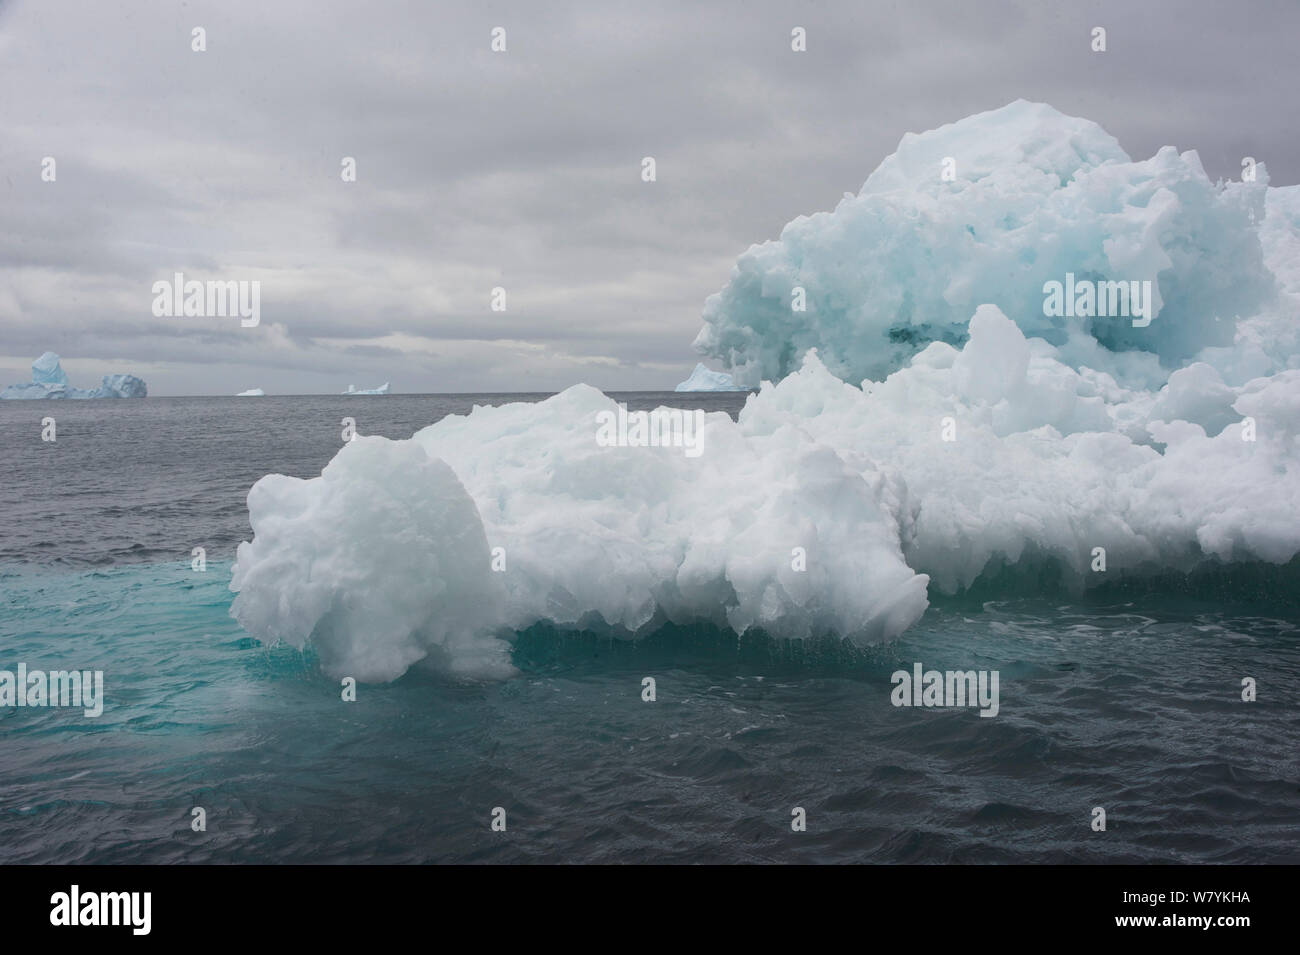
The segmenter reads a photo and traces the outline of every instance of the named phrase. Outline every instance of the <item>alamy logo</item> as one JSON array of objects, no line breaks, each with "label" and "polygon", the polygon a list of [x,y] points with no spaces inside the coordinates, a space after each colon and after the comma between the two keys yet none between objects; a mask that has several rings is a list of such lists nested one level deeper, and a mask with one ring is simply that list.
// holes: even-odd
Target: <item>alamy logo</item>
[{"label": "alamy logo", "polygon": [[85,717],[97,719],[103,712],[103,671],[54,671],[28,670],[25,663],[18,663],[17,672],[0,669],[0,707],[82,707]]},{"label": "alamy logo", "polygon": [[186,281],[182,272],[176,272],[171,282],[160,280],[154,283],[152,289],[154,296],[152,310],[154,317],[241,317],[241,327],[256,327],[260,322],[260,280],[223,281],[211,280],[205,283],[195,280]]},{"label": "alamy logo", "polygon": [[981,717],[995,717],[999,710],[999,671],[923,671],[922,663],[916,662],[910,674],[902,669],[891,674],[891,683],[896,684],[891,694],[891,702],[896,707],[956,707],[979,706]]},{"label": "alamy logo", "polygon": [[1132,327],[1145,327],[1151,324],[1153,299],[1152,280],[1110,281],[1095,282],[1087,279],[1076,281],[1074,273],[1068,272],[1064,283],[1052,280],[1043,284],[1044,297],[1043,314],[1050,317],[1132,317]]},{"label": "alamy logo", "polygon": [[81,892],[78,885],[73,884],[68,892],[54,893],[51,897],[50,924],[56,926],[131,926],[135,936],[148,935],[151,930],[151,892]]},{"label": "alamy logo", "polygon": [[600,447],[682,447],[687,457],[698,457],[702,452],[702,435],[705,413],[702,409],[686,411],[680,409],[658,408],[651,411],[629,412],[625,404],[618,404],[618,412],[604,410],[597,413],[596,441]]}]

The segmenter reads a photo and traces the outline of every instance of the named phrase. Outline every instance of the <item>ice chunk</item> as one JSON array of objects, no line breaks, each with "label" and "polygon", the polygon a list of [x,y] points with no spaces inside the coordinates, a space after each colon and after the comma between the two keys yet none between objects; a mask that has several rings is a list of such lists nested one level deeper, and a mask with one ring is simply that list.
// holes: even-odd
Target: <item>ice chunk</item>
[{"label": "ice chunk", "polygon": [[1290,292],[1300,293],[1300,185],[1269,189],[1266,204],[1266,215],[1261,229],[1266,255],[1267,264],[1277,277],[1280,284]]},{"label": "ice chunk", "polygon": [[[844,380],[882,379],[934,340],[960,346],[971,315],[980,304],[994,304],[1026,333],[1060,346],[1075,334],[1114,352],[1147,351],[1171,369],[1206,348],[1232,346],[1238,318],[1255,314],[1274,292],[1274,278],[1265,263],[1257,228],[1264,217],[1267,174],[1260,168],[1257,182],[1220,184],[1208,180],[1195,153],[1165,147],[1149,160],[1133,162],[1101,127],[1037,103],[1019,102],[919,135],[909,134],[867,180],[859,194],[843,199],[835,210],[792,220],[776,240],[752,247],[738,259],[727,287],[707,300],[696,348],[731,369],[736,384],[749,387],[790,374],[813,347],[826,367]],[[1067,275],[1110,291],[1114,282],[1150,282],[1151,324],[1134,326],[1134,315],[1060,316],[1045,314],[1046,282],[1066,283]],[[795,311],[797,288],[805,308]]]},{"label": "ice chunk", "polygon": [[732,391],[739,390],[729,374],[710,370],[703,363],[697,363],[695,368],[687,379],[676,386],[674,391],[681,392],[710,391]]},{"label": "ice chunk", "polygon": [[254,388],[239,393],[235,396],[265,396],[264,390],[259,388]]},{"label": "ice chunk", "polygon": [[[916,621],[927,607],[926,579],[904,565],[894,513],[901,489],[874,472],[861,473],[798,427],[751,439],[724,413],[706,414],[699,457],[674,447],[601,446],[596,439],[598,414],[618,406],[594,388],[575,386],[541,403],[476,408],[468,417],[450,416],[401,443],[366,437],[346,446],[318,479],[303,481],[276,475],[261,479],[248,496],[254,540],[240,547],[231,588],[239,592],[233,612],[258,639],[316,643],[331,670],[391,680],[436,644],[465,673],[477,672],[485,633],[518,630],[540,621],[631,636],[669,622],[707,621],[742,632],[755,626],[783,638],[837,633],[865,643],[891,638]],[[455,639],[441,643],[426,636],[427,620],[455,618]]]},{"label": "ice chunk", "polygon": [[502,576],[508,595],[508,623],[517,628],[539,620],[582,626],[606,625],[631,634],[662,619],[683,623],[704,619],[740,631],[757,626],[781,638],[835,633],[868,643],[892,637],[918,618],[926,606],[925,580],[904,565],[888,496],[898,491],[874,473],[859,473],[800,428],[752,440],[723,412],[706,414],[698,458],[674,448],[600,446],[594,439],[596,414],[617,407],[596,389],[577,385],[544,402],[475,409],[469,417],[451,416],[416,434],[413,440],[451,465],[479,507],[491,543],[503,547],[510,567]]},{"label": "ice chunk", "polygon": [[391,680],[422,659],[457,675],[500,676],[512,670],[492,632],[500,621],[501,579],[488,570],[489,549],[476,508],[451,470],[412,441],[395,442],[379,436],[360,436],[343,447],[318,478],[307,480],[272,474],[256,483],[247,497],[254,541],[239,545],[231,587],[239,592],[231,611],[247,630],[267,642],[282,640],[301,649],[310,637],[328,674],[365,681]]},{"label": "ice chunk", "polygon": [[127,374],[112,374],[103,376],[100,388],[93,393],[91,397],[120,398],[147,397],[147,386],[143,380],[135,376]]},{"label": "ice chunk", "polygon": [[389,383],[387,382],[373,389],[357,389],[351,383],[343,394],[348,395],[387,395],[389,392]]}]

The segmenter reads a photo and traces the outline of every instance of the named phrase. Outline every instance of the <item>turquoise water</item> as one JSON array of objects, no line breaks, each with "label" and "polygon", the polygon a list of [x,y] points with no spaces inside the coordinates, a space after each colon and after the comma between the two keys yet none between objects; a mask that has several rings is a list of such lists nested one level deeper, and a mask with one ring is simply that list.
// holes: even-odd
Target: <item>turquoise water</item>
[{"label": "turquoise water", "polygon": [[[669,627],[636,644],[537,626],[514,637],[514,680],[459,684],[416,670],[390,685],[362,685],[351,703],[308,653],[257,644],[228,616],[230,555],[241,536],[242,494],[266,470],[311,475],[337,448],[337,407],[295,398],[250,408],[228,400],[146,400],[123,412],[100,401],[69,409],[57,449],[21,445],[46,409],[0,409],[0,436],[20,451],[0,465],[6,535],[0,572],[0,667],[102,669],[107,703],[98,720],[74,710],[0,708],[0,862],[796,861],[801,862],[1300,862],[1298,568],[1256,568],[1074,598],[1057,591],[1048,568],[1007,576],[962,599],[939,600],[902,640],[865,652],[834,643],[788,644],[701,627]],[[893,707],[890,674],[920,661],[926,668],[998,670],[1001,712],[985,720],[974,710]],[[408,434],[459,396],[419,396],[363,405],[369,432]],[[188,551],[199,542],[210,549],[206,572],[192,571]],[[1241,702],[1241,678],[1258,680],[1258,701]],[[1094,806],[1107,809],[1107,831],[1090,829]],[[791,831],[793,808],[806,810],[807,832]],[[191,830],[192,808],[205,808],[207,831]],[[493,808],[506,809],[506,832],[490,829]],[[656,679],[657,701],[642,701],[643,678]],[[55,482],[54,452],[70,479]]]},{"label": "turquoise water", "polygon": [[[108,703],[98,720],[74,710],[0,710],[6,780],[0,803],[0,858],[7,862],[637,861],[1297,861],[1296,625],[1283,619],[1121,606],[1084,608],[1031,600],[935,608],[904,640],[868,654],[830,645],[802,647],[690,628],[672,629],[638,645],[535,629],[519,637],[514,658],[522,675],[500,684],[457,685],[415,672],[388,686],[361,686],[354,704],[300,652],[255,644],[229,619],[228,565],[211,563],[203,574],[178,561],[84,573],[6,572],[3,639],[8,655],[35,665],[103,669]],[[1001,713],[981,720],[974,710],[922,710],[891,707],[889,673],[916,660],[935,667],[998,668],[1001,675]],[[1239,702],[1238,674],[1258,674],[1261,700]],[[1108,832],[1088,829],[1092,806],[1108,807]],[[807,809],[808,832],[789,830],[792,807]],[[657,702],[641,701],[642,677],[656,678]],[[189,829],[194,806],[207,810],[207,832]],[[491,810],[507,810],[507,832],[490,831]]]}]

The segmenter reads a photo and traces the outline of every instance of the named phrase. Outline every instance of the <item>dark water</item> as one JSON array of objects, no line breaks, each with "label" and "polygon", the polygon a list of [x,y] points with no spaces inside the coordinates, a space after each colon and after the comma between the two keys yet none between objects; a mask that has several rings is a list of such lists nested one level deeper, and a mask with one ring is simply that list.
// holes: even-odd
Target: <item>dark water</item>
[{"label": "dark water", "polygon": [[[404,438],[449,414],[468,414],[474,406],[540,400],[547,395],[396,395],[377,397],[156,398],[112,401],[7,401],[0,404],[0,516],[5,532],[0,544],[0,564],[32,562],[68,566],[109,566],[125,562],[189,560],[192,547],[204,546],[209,557],[233,557],[236,544],[251,537],[245,501],[250,486],[267,473],[316,477],[342,445],[342,419],[351,417],[359,434]],[[611,394],[634,411],[662,405],[737,413],[744,403],[744,393],[692,394],[627,392]],[[54,416],[57,441],[43,443],[41,420]]]},{"label": "dark water", "polygon": [[[834,644],[791,645],[704,628],[670,628],[635,644],[536,627],[516,637],[517,678],[496,684],[457,684],[414,671],[391,685],[360,687],[358,702],[345,704],[309,654],[256,644],[229,617],[229,557],[248,531],[243,496],[263,473],[314,476],[341,445],[341,418],[355,417],[359,431],[403,438],[441,416],[503,395],[0,403],[0,669],[74,667],[105,671],[107,706],[98,720],[67,709],[0,708],[0,862],[745,861],[844,862],[1300,862],[1300,638],[1293,568],[1069,599],[1042,582],[996,582],[976,596],[938,601],[905,638],[865,653]],[[889,674],[919,661],[927,668],[999,671],[1000,714],[982,720],[974,709],[894,708]],[[736,412],[743,395],[617,395],[635,409],[664,403]],[[40,442],[40,418],[56,417],[58,442]],[[207,572],[190,571],[191,547],[208,549]],[[1241,702],[1242,677],[1258,681],[1258,701]],[[493,807],[507,810],[507,832],[490,831]],[[207,832],[191,831],[191,809],[206,809]],[[642,702],[642,678],[655,677],[657,702]],[[791,831],[792,808],[806,810],[807,832]],[[1107,810],[1106,832],[1089,828],[1095,806]]]}]

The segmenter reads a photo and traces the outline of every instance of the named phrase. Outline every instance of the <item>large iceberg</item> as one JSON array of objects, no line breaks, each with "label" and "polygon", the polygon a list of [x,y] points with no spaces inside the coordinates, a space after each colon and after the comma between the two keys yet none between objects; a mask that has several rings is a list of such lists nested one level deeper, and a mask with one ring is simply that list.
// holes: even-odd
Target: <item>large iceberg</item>
[{"label": "large iceberg", "polygon": [[389,383],[386,382],[376,388],[372,389],[357,389],[351,383],[343,394],[348,395],[387,395],[389,392]]},{"label": "large iceberg", "polygon": [[[1300,189],[1207,182],[1193,154],[1168,151],[1134,165],[1097,126],[1022,102],[921,137],[911,137],[836,214],[792,223],[781,242],[747,252],[730,286],[706,306],[706,318],[741,374],[767,378],[737,417],[701,412],[697,455],[630,430],[616,443],[600,440],[600,422],[633,417],[597,390],[580,384],[544,401],[482,408],[444,419],[403,441],[363,436],[343,447],[318,479],[265,476],[248,494],[253,539],[237,549],[232,614],[258,639],[315,645],[328,673],[391,680],[416,662],[475,677],[507,673],[510,634],[538,622],[634,637],[668,622],[700,622],[794,639],[829,634],[866,644],[895,637],[922,616],[931,593],[952,593],[1008,575],[1050,573],[1076,592],[1106,582],[1247,563],[1285,565],[1300,553]],[[1149,277],[1159,285],[1149,326],[1119,320],[1053,321],[1044,313],[1044,286],[1068,272],[1082,282]],[[802,282],[810,310],[788,319],[788,292]],[[965,185],[940,181],[938,169],[953,152]]]},{"label": "large iceberg", "polygon": [[710,370],[703,363],[698,363],[689,377],[675,387],[675,392],[711,392],[744,390],[738,388],[729,374]]},{"label": "large iceberg", "polygon": [[104,375],[98,389],[79,389],[70,385],[61,365],[59,355],[47,351],[32,363],[33,382],[11,385],[0,392],[0,399],[84,399],[107,398],[135,398],[147,396],[147,387],[144,381],[136,376],[125,374]]}]

